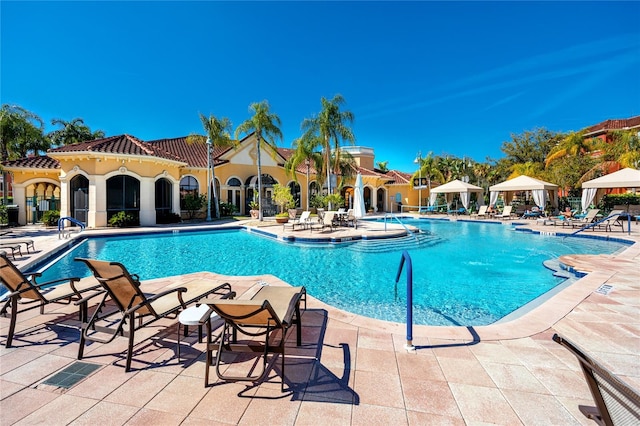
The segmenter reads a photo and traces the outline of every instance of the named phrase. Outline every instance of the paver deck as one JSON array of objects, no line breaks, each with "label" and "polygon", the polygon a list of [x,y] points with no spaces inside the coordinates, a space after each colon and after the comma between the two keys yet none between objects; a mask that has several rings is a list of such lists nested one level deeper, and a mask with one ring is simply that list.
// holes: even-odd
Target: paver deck
[{"label": "paver deck", "polygon": [[[267,381],[256,386],[228,382],[204,388],[204,344],[198,343],[195,331],[183,343],[180,363],[176,355],[177,329],[174,321],[164,320],[137,336],[131,373],[124,373],[125,338],[107,345],[93,344],[87,347],[83,361],[99,364],[100,369],[70,389],[54,388],[41,382],[76,361],[78,333],[74,307],[48,306],[42,316],[35,310],[20,317],[13,348],[0,350],[0,424],[149,424],[253,424],[296,425],[332,423],[337,425],[406,424],[526,424],[593,424],[578,411],[578,404],[594,405],[577,362],[569,352],[550,339],[556,331],[575,342],[636,389],[640,387],[640,225],[632,225],[632,234],[593,233],[621,237],[637,242],[618,255],[573,259],[592,272],[542,305],[508,323],[469,328],[414,326],[414,352],[405,351],[405,326],[350,314],[310,298],[303,318],[303,346],[297,349],[292,341],[288,348],[286,385],[291,391],[280,394],[278,362]],[[227,279],[237,291],[242,291],[262,279],[274,285],[287,285],[274,276],[230,277],[205,272],[153,280],[142,284],[154,290],[202,275]],[[35,240],[37,252],[16,262],[24,268],[66,243],[51,231],[29,228],[22,231]],[[344,230],[324,233],[330,238],[383,231],[359,227],[358,231]],[[0,317],[0,343],[4,343],[9,319]],[[614,287],[608,295],[594,293],[603,283]],[[282,236],[288,233],[280,225],[263,229]],[[530,227],[547,232],[554,228],[527,221]]]}]

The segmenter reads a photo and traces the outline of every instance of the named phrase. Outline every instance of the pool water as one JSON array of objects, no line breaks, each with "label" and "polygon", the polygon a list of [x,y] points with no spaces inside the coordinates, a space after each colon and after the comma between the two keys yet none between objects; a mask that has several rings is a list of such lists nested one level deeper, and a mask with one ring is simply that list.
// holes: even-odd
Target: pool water
[{"label": "pool water", "polygon": [[88,239],[68,252],[45,271],[40,281],[66,276],[86,276],[90,273],[84,264],[72,260],[77,256],[120,262],[143,280],[202,271],[208,271],[228,275],[253,275],[272,274],[293,285],[305,285],[309,294],[335,307],[364,316],[398,322],[406,322],[406,276],[404,272],[397,286],[395,280],[402,252],[405,248],[412,258],[414,291],[414,324],[475,326],[493,323],[559,285],[564,280],[554,276],[552,271],[543,266],[544,261],[566,254],[611,254],[626,246],[622,243],[584,238],[565,238],[514,231],[511,227],[501,224],[423,220],[409,220],[405,222],[423,230],[419,244],[412,240],[375,240],[336,244],[292,244],[240,230],[168,233],[147,236],[96,238]]}]

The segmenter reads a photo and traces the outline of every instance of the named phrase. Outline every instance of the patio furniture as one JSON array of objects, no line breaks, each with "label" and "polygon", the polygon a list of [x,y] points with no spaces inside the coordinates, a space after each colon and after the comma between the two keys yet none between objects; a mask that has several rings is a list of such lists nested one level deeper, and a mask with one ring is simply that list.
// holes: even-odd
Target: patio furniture
[{"label": "patio furniture", "polygon": [[[267,358],[269,354],[281,354],[281,391],[284,391],[285,369],[285,342],[288,332],[292,326],[296,326],[296,345],[301,346],[301,317],[300,304],[304,300],[306,309],[306,291],[304,287],[292,287],[263,285],[256,293],[246,299],[241,297],[235,300],[218,300],[207,303],[224,321],[224,326],[217,345],[212,343],[207,346],[205,381],[205,387],[209,382],[209,369],[212,362],[212,352],[217,346],[216,363],[216,374],[220,379],[231,382],[242,381],[258,382],[265,379],[269,371],[267,367]],[[250,371],[244,376],[237,376],[223,373],[220,368],[226,353],[252,353],[262,359],[262,370],[257,373],[253,372],[256,367],[253,363]],[[211,335],[210,322],[207,326],[208,335]],[[255,337],[264,337],[264,341],[254,340]],[[238,332],[243,335],[243,339],[238,341]]]},{"label": "patio furniture", "polygon": [[[0,253],[0,282],[8,289],[9,293],[0,313],[4,315],[10,310],[10,323],[5,344],[7,348],[11,347],[18,314],[39,307],[40,313],[44,315],[44,306],[51,303],[67,304],[83,299],[84,293],[91,290],[96,290],[101,286],[92,277],[83,279],[75,277],[59,279],[38,284],[35,280],[41,273],[24,274],[7,258],[6,253]],[[87,301],[79,304],[79,321],[86,321],[87,313]],[[19,305],[27,307],[19,310]]]},{"label": "patio furniture", "polygon": [[567,226],[571,226],[573,228],[584,228],[588,227],[592,223],[596,221],[596,217],[600,210],[598,209],[590,209],[584,217],[575,219],[571,217],[568,221]]},{"label": "patio furniture", "polygon": [[21,245],[19,244],[24,244],[27,251],[27,253],[31,253],[31,251],[35,251],[34,241],[31,239],[19,239],[9,238],[9,239],[1,241],[0,240],[0,245],[9,244],[13,245],[14,244]]},{"label": "patio furniture", "polygon": [[509,205],[507,206],[505,206],[502,212],[503,213],[497,214],[493,217],[495,218],[504,219],[508,219],[511,217],[512,213],[513,206]]},{"label": "patio furniture", "polygon": [[[102,286],[104,295],[89,322],[83,326],[78,353],[78,359],[82,359],[85,345],[87,340],[106,344],[111,342],[119,335],[128,337],[128,346],[125,371],[130,371],[134,341],[135,331],[145,327],[158,320],[167,317],[177,317],[179,312],[187,306],[213,294],[223,297],[234,297],[229,283],[220,284],[216,281],[204,279],[195,279],[182,284],[178,287],[173,287],[159,293],[143,292],[142,286],[137,277],[133,277],[121,263],[79,258],[74,260],[84,262]],[[108,324],[106,326],[98,325],[99,322]],[[124,330],[124,325],[128,325],[128,331]]]},{"label": "patio furniture", "polygon": [[568,340],[554,333],[553,340],[568,349],[578,360],[595,403],[596,407],[579,406],[580,411],[587,417],[595,421],[599,424],[608,426],[640,424],[640,394],[599,363],[590,357],[580,348]]},{"label": "patio furniture", "polygon": [[296,226],[302,227],[303,229],[307,227],[309,224],[310,215],[310,211],[303,211],[300,216],[295,219],[291,220],[287,223],[283,224],[283,230],[284,230],[288,227],[290,227],[295,231]]},{"label": "patio furniture", "polygon": [[214,321],[220,317],[206,304],[202,304],[197,306],[192,306],[180,312],[178,319],[178,329],[177,352],[178,361],[180,361],[180,333],[181,335],[180,325],[184,326],[184,337],[188,337],[188,326],[198,326],[198,343],[202,343],[202,328],[206,323],[208,321]]},{"label": "patio furniture", "polygon": [[22,258],[22,255],[23,257],[20,244],[10,243],[2,243],[1,245],[0,243],[0,248],[4,250],[11,250],[11,253],[13,260],[16,260],[16,250]]},{"label": "patio furniture", "polygon": [[486,205],[482,205],[481,207],[480,205],[478,212],[470,215],[472,217],[478,218],[487,216],[487,212],[488,206]]}]

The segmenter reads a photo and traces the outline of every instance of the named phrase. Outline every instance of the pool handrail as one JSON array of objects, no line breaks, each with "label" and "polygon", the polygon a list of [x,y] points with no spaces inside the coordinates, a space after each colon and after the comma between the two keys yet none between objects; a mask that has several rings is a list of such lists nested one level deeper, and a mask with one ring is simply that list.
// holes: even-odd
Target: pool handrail
[{"label": "pool handrail", "polygon": [[384,229],[385,233],[387,230],[387,226],[386,228],[387,222],[387,217],[389,217],[396,220],[411,236],[415,236],[414,232],[411,231],[397,216],[392,213],[385,213],[384,218]]},{"label": "pool handrail", "polygon": [[[628,230],[628,236],[631,232],[631,218],[630,214],[626,212],[610,215],[588,225],[581,228],[569,235],[572,236],[577,234],[587,229],[592,228],[599,225],[604,222],[612,219],[616,217],[621,218],[627,218]],[[622,223],[622,230],[624,233],[624,226]]]},{"label": "pool handrail", "polygon": [[406,328],[407,326],[406,338],[407,342],[405,345],[405,349],[412,351],[416,349],[412,342],[413,309],[413,295],[412,262],[409,254],[407,250],[403,250],[401,260],[395,282],[397,285],[405,263],[407,264],[407,321]]},{"label": "pool handrail", "polygon": [[81,232],[85,229],[86,225],[82,222],[72,217],[62,217],[58,219],[58,234],[59,240],[61,235],[64,235],[64,224],[65,220],[67,220],[73,224],[74,224],[80,227]]}]

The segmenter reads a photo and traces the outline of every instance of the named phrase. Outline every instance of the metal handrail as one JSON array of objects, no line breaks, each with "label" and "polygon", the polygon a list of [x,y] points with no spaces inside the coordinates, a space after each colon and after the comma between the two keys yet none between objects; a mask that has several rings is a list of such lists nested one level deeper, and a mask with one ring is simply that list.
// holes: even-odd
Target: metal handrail
[{"label": "metal handrail", "polygon": [[80,227],[81,233],[86,227],[86,225],[82,222],[72,217],[61,217],[58,221],[58,235],[60,240],[60,236],[64,234],[64,224],[65,220],[67,220],[73,224],[74,224]]},{"label": "metal handrail", "polygon": [[387,226],[386,228],[387,222],[387,217],[391,217],[391,219],[395,219],[411,236],[415,236],[414,232],[413,232],[396,216],[392,213],[385,213],[384,218],[384,229],[385,233],[387,230]]},{"label": "metal handrail", "polygon": [[401,260],[395,282],[397,284],[406,261],[407,266],[407,331],[405,349],[410,350],[416,350],[412,343],[413,308],[413,289],[412,266],[411,258],[408,252],[403,250]]},{"label": "metal handrail", "polygon": [[[593,227],[598,226],[603,222],[610,220],[616,217],[624,217],[627,219],[628,227],[628,233],[630,236],[631,230],[631,225],[630,214],[626,212],[621,213],[608,216],[596,222],[591,223],[581,228],[569,235],[570,236],[576,235],[576,234],[585,230]],[[624,224],[623,227],[623,233],[624,231]]]}]

